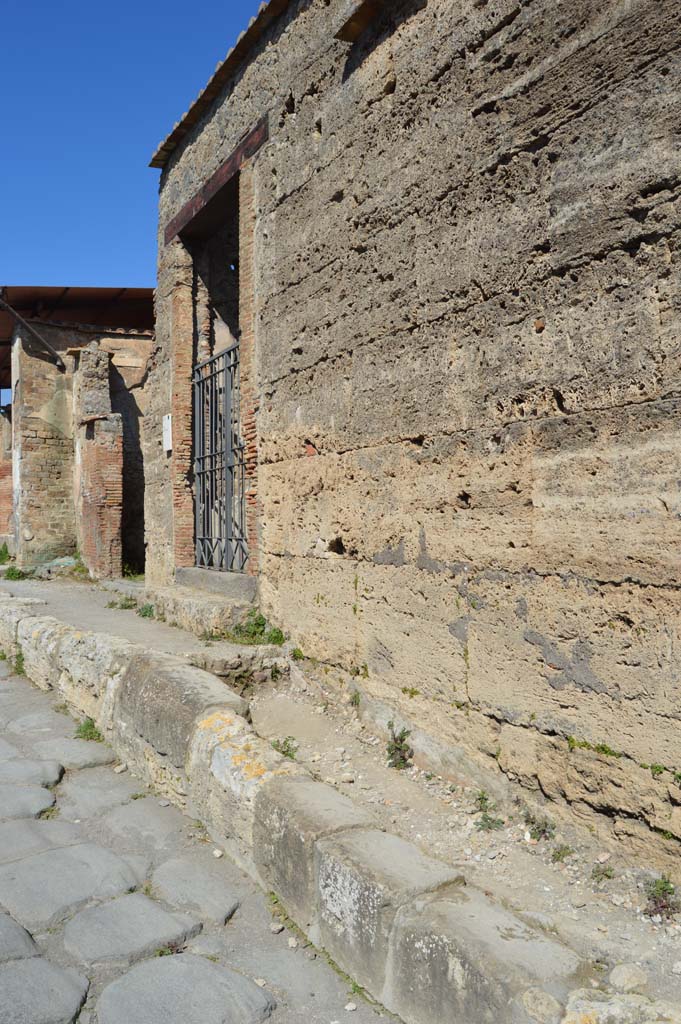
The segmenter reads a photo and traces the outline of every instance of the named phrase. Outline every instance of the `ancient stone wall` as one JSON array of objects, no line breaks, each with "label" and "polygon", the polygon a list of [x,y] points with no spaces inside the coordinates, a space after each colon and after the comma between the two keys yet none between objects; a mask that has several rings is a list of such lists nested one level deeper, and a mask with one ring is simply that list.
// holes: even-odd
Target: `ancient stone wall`
[{"label": "ancient stone wall", "polygon": [[97,576],[120,575],[122,560],[136,569],[144,565],[144,479],[140,437],[146,401],[144,390],[151,340],[148,335],[40,323],[40,334],[60,353],[66,366],[63,372],[35,340],[18,333],[13,349],[13,449],[15,506],[14,529],[18,565],[31,566],[80,551],[88,568]]},{"label": "ancient stone wall", "polygon": [[[164,244],[163,228],[227,158],[245,133],[268,113],[270,140],[250,162],[254,191],[255,343],[258,377],[257,440],[261,602],[309,655],[355,669],[361,687],[446,744],[462,744],[508,775],[572,808],[643,852],[681,840],[681,743],[678,726],[681,601],[679,597],[679,270],[676,249],[681,230],[681,9],[671,0],[493,0],[398,0],[352,45],[333,38],[344,3],[299,0],[281,17],[168,163],[161,184],[157,354],[147,475],[150,569],[158,580],[172,577],[178,512],[169,460],[160,447],[160,418],[182,394],[171,390],[173,359],[192,359],[192,263],[180,240]],[[189,445],[186,417],[173,442]]]}]

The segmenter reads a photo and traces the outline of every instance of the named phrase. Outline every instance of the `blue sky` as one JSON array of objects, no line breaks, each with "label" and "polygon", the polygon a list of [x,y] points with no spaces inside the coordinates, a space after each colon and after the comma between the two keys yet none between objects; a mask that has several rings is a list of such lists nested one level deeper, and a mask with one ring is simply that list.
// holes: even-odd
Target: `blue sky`
[{"label": "blue sky", "polygon": [[58,4],[44,0],[7,0],[2,4],[0,82],[3,110],[0,122],[0,285],[153,286],[155,282],[156,213],[159,171],[147,167],[153,151],[197,95],[260,5],[260,0],[204,0],[199,4],[167,0],[121,0],[115,5],[69,0]]}]

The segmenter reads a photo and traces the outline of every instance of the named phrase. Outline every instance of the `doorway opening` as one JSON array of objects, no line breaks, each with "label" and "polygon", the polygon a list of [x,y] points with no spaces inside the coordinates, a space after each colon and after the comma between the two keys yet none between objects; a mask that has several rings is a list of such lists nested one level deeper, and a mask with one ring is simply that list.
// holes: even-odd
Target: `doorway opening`
[{"label": "doorway opening", "polygon": [[240,407],[239,177],[237,173],[192,224],[191,239],[186,241],[192,252],[194,271],[194,363],[192,375],[193,405],[193,460],[195,531],[195,564],[199,567],[221,571],[244,572],[248,559],[246,523],[244,442],[241,435]]}]

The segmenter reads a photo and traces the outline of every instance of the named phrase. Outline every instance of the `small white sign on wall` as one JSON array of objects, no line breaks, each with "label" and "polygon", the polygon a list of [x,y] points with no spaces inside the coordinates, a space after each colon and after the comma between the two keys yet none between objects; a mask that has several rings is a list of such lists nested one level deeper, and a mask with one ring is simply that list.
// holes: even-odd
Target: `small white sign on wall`
[{"label": "small white sign on wall", "polygon": [[163,416],[162,426],[163,442],[163,448],[166,453],[171,453],[173,448],[172,441],[172,414],[169,413]]}]

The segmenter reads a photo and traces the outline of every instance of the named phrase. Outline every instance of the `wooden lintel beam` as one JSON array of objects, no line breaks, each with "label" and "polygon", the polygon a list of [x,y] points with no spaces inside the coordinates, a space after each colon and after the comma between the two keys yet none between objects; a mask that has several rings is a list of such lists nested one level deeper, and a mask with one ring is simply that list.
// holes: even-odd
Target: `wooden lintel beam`
[{"label": "wooden lintel beam", "polygon": [[268,117],[264,117],[256,126],[240,143],[228,158],[202,187],[191,200],[186,203],[179,212],[167,225],[164,232],[164,240],[166,245],[188,227],[191,223],[224,186],[228,184],[246,160],[256,154],[269,137]]}]

